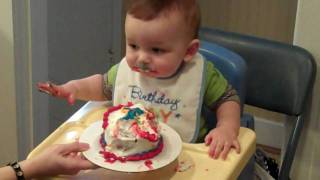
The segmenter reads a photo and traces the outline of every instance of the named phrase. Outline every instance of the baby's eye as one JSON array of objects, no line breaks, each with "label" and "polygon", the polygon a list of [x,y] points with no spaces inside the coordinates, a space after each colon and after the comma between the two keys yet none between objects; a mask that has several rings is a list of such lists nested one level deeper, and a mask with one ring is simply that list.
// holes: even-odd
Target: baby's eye
[{"label": "baby's eye", "polygon": [[129,44],[130,47],[135,50],[138,49],[138,46],[134,44]]},{"label": "baby's eye", "polygon": [[165,51],[163,49],[157,48],[152,48],[152,51],[157,54],[163,53]]}]

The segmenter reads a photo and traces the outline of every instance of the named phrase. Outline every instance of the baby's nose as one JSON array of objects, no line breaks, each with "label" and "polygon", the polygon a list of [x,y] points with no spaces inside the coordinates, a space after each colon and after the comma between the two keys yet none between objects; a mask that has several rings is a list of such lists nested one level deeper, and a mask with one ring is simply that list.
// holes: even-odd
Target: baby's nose
[{"label": "baby's nose", "polygon": [[141,63],[149,64],[150,62],[150,58],[147,52],[140,52],[138,59],[138,62]]},{"label": "baby's nose", "polygon": [[150,64],[150,59],[145,57],[140,57],[138,60],[138,64]]}]

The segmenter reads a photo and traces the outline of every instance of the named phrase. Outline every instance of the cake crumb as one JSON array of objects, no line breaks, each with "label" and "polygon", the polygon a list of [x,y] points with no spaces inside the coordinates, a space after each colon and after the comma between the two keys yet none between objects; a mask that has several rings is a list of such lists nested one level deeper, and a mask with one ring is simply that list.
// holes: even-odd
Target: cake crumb
[{"label": "cake crumb", "polygon": [[175,171],[178,172],[183,172],[188,170],[192,168],[193,166],[194,168],[194,164],[192,162],[188,161],[180,161],[178,165],[175,167]]}]

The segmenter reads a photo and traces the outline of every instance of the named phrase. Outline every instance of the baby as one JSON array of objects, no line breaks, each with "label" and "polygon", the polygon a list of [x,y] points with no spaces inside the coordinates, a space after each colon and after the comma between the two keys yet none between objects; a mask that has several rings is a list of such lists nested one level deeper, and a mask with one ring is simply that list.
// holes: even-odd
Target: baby
[{"label": "baby", "polygon": [[[148,108],[152,108],[159,118],[177,131],[184,142],[195,142],[201,138],[209,148],[209,156],[216,159],[220,156],[225,159],[231,148],[235,148],[236,152],[240,153],[240,146],[237,139],[240,123],[240,108],[237,94],[220,73],[212,64],[204,59],[198,52],[199,45],[198,32],[200,21],[200,12],[195,0],[132,0],[127,11],[125,25],[126,47],[126,55],[119,63],[115,65],[104,75],[96,74],[83,79],[73,80],[61,85],[55,85],[51,83],[39,83],[37,88],[54,96],[65,98],[71,105],[76,100],[113,100],[113,105],[125,104],[129,101],[136,103],[141,103]],[[217,127],[209,131],[206,127],[206,123],[201,117],[201,109],[203,104],[216,111],[217,119]]]}]

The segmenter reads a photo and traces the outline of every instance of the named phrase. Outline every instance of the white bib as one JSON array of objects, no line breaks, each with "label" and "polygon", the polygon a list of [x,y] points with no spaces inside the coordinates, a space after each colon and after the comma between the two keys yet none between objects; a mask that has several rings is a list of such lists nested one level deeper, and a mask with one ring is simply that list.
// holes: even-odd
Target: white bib
[{"label": "white bib", "polygon": [[165,79],[161,79],[149,77],[143,75],[130,69],[125,58],[120,61],[117,72],[113,94],[113,105],[124,104],[128,102],[141,103],[146,107],[152,109],[156,115],[162,122],[166,123],[178,132],[184,142],[195,142],[198,136],[203,95],[204,91],[204,82],[205,62],[199,53],[194,56],[193,60],[183,66],[177,74],[170,78]]}]

